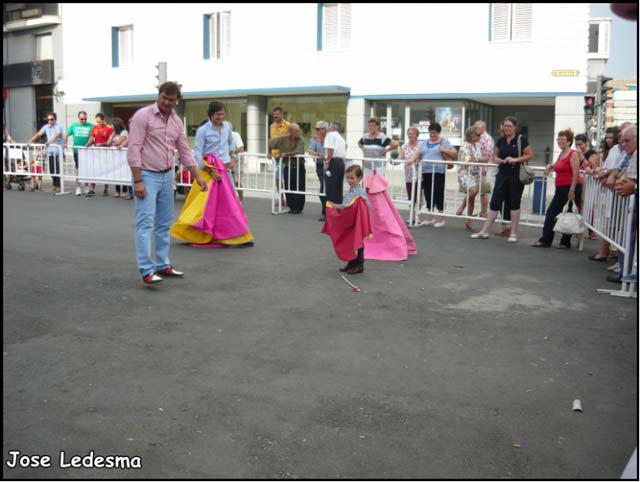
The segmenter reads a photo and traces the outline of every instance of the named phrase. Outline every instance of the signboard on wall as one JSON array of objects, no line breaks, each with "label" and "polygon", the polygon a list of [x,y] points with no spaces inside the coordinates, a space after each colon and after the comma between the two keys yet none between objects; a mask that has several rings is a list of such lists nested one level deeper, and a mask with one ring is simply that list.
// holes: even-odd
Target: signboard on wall
[{"label": "signboard on wall", "polygon": [[53,84],[55,83],[54,76],[54,60],[50,59],[46,60],[3,65],[3,87],[9,88]]}]

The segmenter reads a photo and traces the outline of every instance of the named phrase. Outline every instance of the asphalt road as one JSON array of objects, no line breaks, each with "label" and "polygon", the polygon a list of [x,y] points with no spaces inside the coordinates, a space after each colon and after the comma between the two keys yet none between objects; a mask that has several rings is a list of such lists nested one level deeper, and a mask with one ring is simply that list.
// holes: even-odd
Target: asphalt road
[{"label": "asphalt road", "polygon": [[[585,241],[586,252],[532,249],[527,245],[539,236],[539,230],[524,228],[518,245],[508,245],[505,238],[471,241],[461,221],[449,221],[445,228],[422,227],[412,230],[419,254],[404,262],[367,262],[364,274],[351,277],[363,290],[356,294],[342,281],[329,238],[320,233],[319,205],[309,201],[302,216],[269,215],[269,200],[248,198],[246,205],[256,242],[254,248],[207,250],[172,244],[172,263],[187,275],[153,287],[142,286],[135,264],[132,202],[111,198],[82,198],[15,191],[3,192],[3,441],[5,478],[329,478],[397,478],[581,479],[618,478],[638,441],[638,330],[636,301],[595,293],[596,288],[607,287],[605,265],[586,260],[598,242]],[[91,452],[140,458],[141,469],[62,468],[59,458]],[[51,468],[9,468],[13,451],[52,456]],[[573,399],[581,399],[583,412],[572,412]],[[179,195],[175,216],[183,204]]]}]

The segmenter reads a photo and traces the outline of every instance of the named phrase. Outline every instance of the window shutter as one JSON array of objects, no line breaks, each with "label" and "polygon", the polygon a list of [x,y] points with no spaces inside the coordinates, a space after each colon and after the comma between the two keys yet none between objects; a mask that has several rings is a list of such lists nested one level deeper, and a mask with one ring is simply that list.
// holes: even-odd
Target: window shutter
[{"label": "window shutter", "polygon": [[127,66],[132,64],[133,58],[133,27],[121,27],[119,31],[119,57],[121,66]]},{"label": "window shutter", "polygon": [[494,3],[492,10],[492,41],[505,41],[510,40],[511,34],[510,30],[511,12],[511,4],[501,3]]},{"label": "window shutter", "polygon": [[221,58],[226,58],[230,57],[231,53],[231,12],[227,11],[220,13],[220,30]]},{"label": "window shutter", "polygon": [[210,17],[210,29],[211,49],[210,47],[211,54],[211,58],[216,59],[220,58],[219,39],[219,17],[218,13],[213,13]]},{"label": "window shutter", "polygon": [[351,46],[351,3],[346,3],[344,4],[339,4],[340,10],[340,19],[339,17],[340,25],[340,43],[339,47],[345,49],[349,49]]},{"label": "window shutter", "polygon": [[515,3],[513,6],[513,17],[512,40],[531,40],[532,36],[532,4],[528,3]]},{"label": "window shutter", "polygon": [[334,50],[338,48],[338,4],[324,4],[324,24],[323,28],[324,32],[323,48],[327,50]]}]

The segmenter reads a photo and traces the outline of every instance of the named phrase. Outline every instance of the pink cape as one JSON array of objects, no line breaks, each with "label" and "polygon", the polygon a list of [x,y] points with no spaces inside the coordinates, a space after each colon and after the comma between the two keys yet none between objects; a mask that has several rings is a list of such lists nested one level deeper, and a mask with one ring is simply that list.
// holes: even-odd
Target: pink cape
[{"label": "pink cape", "polygon": [[366,201],[361,197],[356,197],[350,205],[341,210],[335,209],[331,202],[327,202],[326,209],[326,220],[321,232],[329,235],[333,244],[337,257],[344,261],[351,261],[356,258],[358,249],[362,247],[366,237],[370,236],[371,232],[371,228]]},{"label": "pink cape", "polygon": [[397,261],[408,259],[408,255],[417,253],[415,242],[399,213],[386,189],[388,180],[374,172],[364,179],[367,190],[370,204],[370,218],[374,236],[365,240],[365,259]]},{"label": "pink cape", "polygon": [[221,177],[219,181],[213,181],[210,175],[205,171],[201,171],[202,176],[208,184],[208,190],[203,192],[197,182],[194,182],[178,219],[171,229],[171,234],[185,241],[204,247],[218,247],[217,244],[232,245],[241,244],[252,241],[253,237],[249,229],[247,216],[238,199],[232,186],[222,160],[211,154],[207,154],[207,163],[215,168]]}]

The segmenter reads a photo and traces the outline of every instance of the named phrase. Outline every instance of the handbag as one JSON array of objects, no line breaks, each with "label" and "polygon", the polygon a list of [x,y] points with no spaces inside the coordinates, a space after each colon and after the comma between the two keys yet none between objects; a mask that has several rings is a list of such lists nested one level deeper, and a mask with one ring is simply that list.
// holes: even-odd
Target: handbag
[{"label": "handbag", "polygon": [[[520,163],[519,170],[519,181],[524,185],[530,184],[534,181],[535,177],[535,173],[532,168],[528,166],[528,163]],[[518,149],[518,157],[521,157],[522,153],[521,152],[521,135],[518,135],[517,141]]]},{"label": "handbag", "polygon": [[[442,153],[443,160],[449,161],[450,160],[454,160],[455,158],[445,153]],[[455,167],[453,163],[447,163],[447,169],[452,169]]]},{"label": "handbag", "polygon": [[[569,235],[581,235],[585,232],[585,227],[582,215],[580,215],[574,201],[568,201],[564,206],[562,212],[556,216],[556,221],[553,230],[554,232]],[[572,211],[568,212],[569,203],[572,203]]]}]

